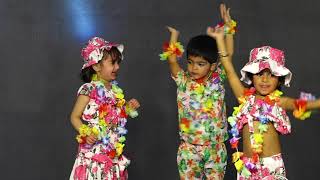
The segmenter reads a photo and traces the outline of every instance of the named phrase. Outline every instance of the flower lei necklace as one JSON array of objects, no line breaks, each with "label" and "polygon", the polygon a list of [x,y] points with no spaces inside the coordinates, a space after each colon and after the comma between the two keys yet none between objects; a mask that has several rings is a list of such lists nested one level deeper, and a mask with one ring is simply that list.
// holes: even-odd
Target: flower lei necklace
[{"label": "flower lei necklace", "polygon": [[[237,171],[247,178],[253,173],[257,171],[257,164],[259,160],[259,156],[263,151],[263,133],[267,132],[268,128],[267,124],[271,121],[267,117],[272,113],[272,109],[275,104],[279,102],[282,91],[276,90],[262,99],[255,99],[255,105],[260,111],[253,111],[254,107],[248,110],[249,116],[255,117],[257,116],[256,120],[260,121],[258,126],[259,132],[254,133],[253,129],[248,128],[251,133],[250,135],[251,147],[253,152],[253,156],[251,160],[248,158],[243,156],[243,153],[238,151],[238,143],[240,138],[239,135],[239,125],[238,120],[239,116],[237,116],[242,108],[253,98],[254,98],[255,90],[254,88],[249,88],[251,89],[245,91],[244,96],[239,98],[240,103],[239,107],[235,107],[232,116],[228,118],[228,121],[231,126],[230,134],[231,132],[232,137],[229,141],[233,149],[236,149],[237,152],[233,153],[232,157]],[[254,115],[252,114],[259,112],[258,117],[256,114]],[[246,117],[240,117],[243,118],[248,118]]]},{"label": "flower lei necklace", "polygon": [[127,120],[128,115],[133,118],[137,117],[138,115],[137,111],[129,106],[126,102],[124,98],[123,90],[118,86],[116,81],[111,81],[111,91],[115,98],[113,98],[106,96],[106,92],[105,81],[98,79],[97,75],[92,76],[92,82],[95,86],[94,90],[90,94],[90,99],[93,99],[98,106],[98,115],[99,120],[97,124],[93,124],[89,125],[83,124],[79,129],[79,134],[76,138],[79,144],[85,144],[86,140],[86,137],[92,134],[96,136],[98,140],[97,143],[104,143],[107,147],[107,151],[111,152],[113,158],[116,154],[118,156],[122,155],[125,139],[126,141],[125,134],[127,134],[127,130],[125,127]]}]

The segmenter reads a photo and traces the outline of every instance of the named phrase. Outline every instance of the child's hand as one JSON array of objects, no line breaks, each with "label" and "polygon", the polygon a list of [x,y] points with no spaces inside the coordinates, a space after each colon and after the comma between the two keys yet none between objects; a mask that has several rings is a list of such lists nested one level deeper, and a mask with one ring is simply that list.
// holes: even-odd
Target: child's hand
[{"label": "child's hand", "polygon": [[218,27],[212,28],[214,27],[208,27],[207,30],[207,35],[210,36],[218,41],[219,40],[224,40],[224,28],[222,27]]},{"label": "child's hand", "polygon": [[230,8],[226,8],[226,5],[224,4],[220,4],[220,13],[221,17],[223,20],[225,24],[226,24],[230,23],[232,19],[230,15]]},{"label": "child's hand", "polygon": [[91,145],[95,143],[97,141],[97,137],[93,134],[92,134],[86,137],[86,143]]},{"label": "child's hand", "polygon": [[178,32],[175,28],[168,26],[167,27],[168,31],[171,33],[170,42],[173,43],[177,42],[179,34],[179,30]]},{"label": "child's hand", "polygon": [[178,36],[179,34],[179,30],[178,32],[175,28],[168,26],[167,27],[168,30],[171,34],[176,35]]},{"label": "child's hand", "polygon": [[130,99],[132,100],[129,100],[128,104],[132,109],[136,109],[140,107],[140,106],[139,102],[135,99]]}]

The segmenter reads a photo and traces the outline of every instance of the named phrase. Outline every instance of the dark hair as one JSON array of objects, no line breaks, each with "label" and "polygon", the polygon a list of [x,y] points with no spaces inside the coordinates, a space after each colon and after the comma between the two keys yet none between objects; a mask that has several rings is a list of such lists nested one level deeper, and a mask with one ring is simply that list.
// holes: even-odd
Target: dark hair
[{"label": "dark hair", "polygon": [[[110,55],[113,63],[117,62],[120,63],[122,59],[122,55],[120,51],[115,47],[112,47],[109,51],[105,50],[103,51],[104,55],[103,54],[102,60],[99,61],[99,63],[106,58],[106,55]],[[97,73],[96,72],[93,68],[94,67],[90,66],[86,68],[81,70],[80,75],[80,79],[84,82],[86,83],[91,82],[92,78],[93,75]]]},{"label": "dark hair", "polygon": [[93,68],[94,67],[90,66],[86,68],[81,70],[80,74],[80,78],[83,82],[87,83],[91,82],[92,76],[92,75],[97,73],[96,72]]},{"label": "dark hair", "polygon": [[[278,81],[279,83],[277,87],[276,88],[276,89],[281,91],[282,90],[282,86],[285,82],[285,76],[276,76],[278,77]],[[254,74],[246,72],[248,73],[248,77],[251,81],[252,82],[249,86],[249,87],[253,87],[253,76]]]},{"label": "dark hair", "polygon": [[187,58],[190,56],[196,56],[201,57],[208,61],[211,64],[217,62],[218,56],[218,51],[215,39],[207,35],[199,35],[190,39],[190,40],[187,45],[187,49],[186,52]]}]

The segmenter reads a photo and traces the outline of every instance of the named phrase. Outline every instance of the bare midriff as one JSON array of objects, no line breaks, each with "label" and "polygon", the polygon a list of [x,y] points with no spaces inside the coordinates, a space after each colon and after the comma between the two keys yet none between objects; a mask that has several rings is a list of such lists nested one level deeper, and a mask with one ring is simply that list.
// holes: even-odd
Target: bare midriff
[{"label": "bare midriff", "polygon": [[[258,155],[261,157],[268,157],[281,153],[281,149],[278,132],[276,130],[272,123],[268,123],[268,128],[266,132],[262,133],[263,137],[263,150],[261,154]],[[251,147],[250,136],[249,127],[247,123],[243,128],[242,132],[243,142],[243,151],[245,156],[250,158],[253,154],[252,148]],[[254,131],[255,133],[259,133],[259,129],[258,127],[260,122],[259,121],[255,121],[253,122],[254,126]]]}]

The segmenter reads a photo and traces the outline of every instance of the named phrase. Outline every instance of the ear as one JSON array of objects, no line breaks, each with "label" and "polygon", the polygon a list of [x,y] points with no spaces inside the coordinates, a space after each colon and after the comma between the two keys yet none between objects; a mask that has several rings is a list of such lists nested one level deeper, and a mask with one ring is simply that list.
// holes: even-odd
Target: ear
[{"label": "ear", "polygon": [[212,63],[210,69],[211,71],[215,70],[216,66],[216,63]]},{"label": "ear", "polygon": [[92,64],[92,68],[97,72],[101,71],[101,67],[100,63],[98,63],[93,65]]}]

